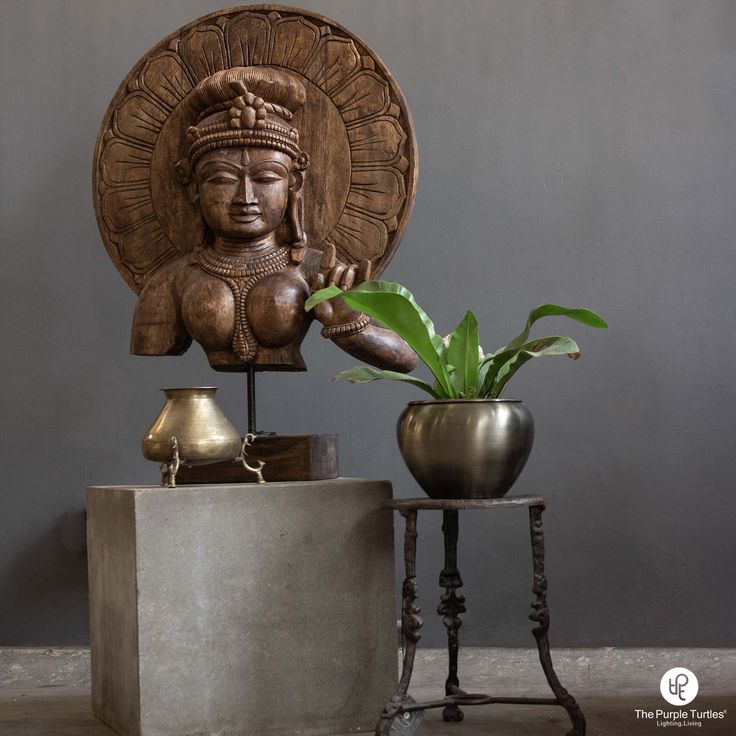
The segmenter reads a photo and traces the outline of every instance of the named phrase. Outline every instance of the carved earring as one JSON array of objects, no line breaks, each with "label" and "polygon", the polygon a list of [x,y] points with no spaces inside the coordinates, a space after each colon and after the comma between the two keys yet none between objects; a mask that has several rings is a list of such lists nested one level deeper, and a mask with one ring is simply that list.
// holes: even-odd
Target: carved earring
[{"label": "carved earring", "polygon": [[306,250],[307,237],[304,228],[304,212],[301,191],[290,191],[287,204],[287,211],[286,216],[291,238],[291,249],[290,254],[291,260],[295,263],[299,263],[303,260]]},{"label": "carved earring", "polygon": [[196,183],[194,180],[193,172],[187,159],[181,159],[175,163],[175,171],[180,182],[185,188],[190,189],[191,193],[190,198],[193,204],[197,203],[199,199],[199,194],[196,188]]},{"label": "carved earring", "polygon": [[191,182],[193,173],[188,160],[184,158],[176,162],[174,166],[178,179],[183,186],[187,186]]}]

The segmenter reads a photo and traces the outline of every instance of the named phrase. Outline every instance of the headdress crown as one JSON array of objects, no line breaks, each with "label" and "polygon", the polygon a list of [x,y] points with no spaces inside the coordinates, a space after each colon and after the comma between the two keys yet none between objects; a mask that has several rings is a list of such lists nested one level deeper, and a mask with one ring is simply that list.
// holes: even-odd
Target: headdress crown
[{"label": "headdress crown", "polygon": [[200,82],[192,92],[191,105],[195,123],[187,130],[192,141],[189,151],[189,160],[192,168],[203,154],[212,149],[233,146],[263,146],[279,150],[292,156],[298,169],[307,168],[307,155],[298,148],[299,137],[296,128],[290,125],[293,115],[306,101],[306,92],[303,84],[294,76],[280,69],[263,66],[247,67],[236,67],[218,72]]}]

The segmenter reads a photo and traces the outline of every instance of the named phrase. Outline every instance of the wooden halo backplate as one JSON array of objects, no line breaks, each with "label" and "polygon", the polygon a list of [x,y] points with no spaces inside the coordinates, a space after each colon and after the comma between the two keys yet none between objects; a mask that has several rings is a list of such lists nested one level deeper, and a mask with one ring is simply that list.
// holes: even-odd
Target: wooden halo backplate
[{"label": "wooden halo backplate", "polygon": [[374,277],[384,270],[398,246],[413,205],[417,175],[417,151],[412,120],[402,94],[383,63],[367,45],[339,24],[313,12],[277,5],[255,5],[214,12],[187,25],[160,42],[136,64],[119,87],[105,115],[96,144],[93,179],[95,209],[102,238],[113,262],[132,289],[139,293],[147,277],[170,259],[191,250],[203,240],[204,226],[201,215],[178,179],[174,164],[187,155],[188,97],[197,82],[226,67],[260,65],[283,67],[298,76],[307,88],[307,102],[292,121],[300,135],[300,145],[311,157],[304,192],[305,225],[311,248],[333,242],[341,259],[352,264],[369,258]]}]

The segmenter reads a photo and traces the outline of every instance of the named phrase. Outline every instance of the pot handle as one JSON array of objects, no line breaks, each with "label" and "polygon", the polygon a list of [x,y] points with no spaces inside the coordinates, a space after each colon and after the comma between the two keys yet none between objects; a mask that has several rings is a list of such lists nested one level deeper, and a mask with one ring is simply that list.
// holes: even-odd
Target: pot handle
[{"label": "pot handle", "polygon": [[180,465],[180,460],[178,448],[178,441],[175,435],[171,437],[172,452],[172,456],[170,460],[159,465],[162,476],[160,485],[165,487],[172,488],[176,488],[175,478]]},{"label": "pot handle", "polygon": [[266,482],[262,474],[262,470],[265,465],[264,461],[257,461],[257,466],[253,467],[249,465],[246,459],[246,448],[252,445],[256,439],[256,435],[249,433],[242,437],[242,441],[240,455],[237,459],[241,462],[244,468],[249,471],[256,474],[258,483],[262,484]]}]

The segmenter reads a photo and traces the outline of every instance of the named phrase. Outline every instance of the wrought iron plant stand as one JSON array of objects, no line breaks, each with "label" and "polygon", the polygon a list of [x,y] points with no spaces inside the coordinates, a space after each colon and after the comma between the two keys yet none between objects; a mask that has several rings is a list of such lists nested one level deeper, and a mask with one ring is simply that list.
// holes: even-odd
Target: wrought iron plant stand
[{"label": "wrought iron plant stand", "polygon": [[[576,701],[561,684],[553,668],[548,640],[549,614],[546,597],[547,581],[544,570],[544,541],[542,516],[547,500],[540,496],[513,496],[494,499],[439,499],[425,498],[394,500],[384,506],[399,512],[405,519],[404,552],[405,576],[402,591],[402,627],[405,640],[403,667],[397,691],[383,710],[375,731],[376,736],[388,736],[392,728],[408,736],[414,732],[419,722],[412,717],[426,710],[441,708],[444,722],[461,722],[464,716],[460,706],[483,705],[500,703],[526,705],[558,705],[565,709],[573,725],[567,736],[584,736],[586,729],[585,718]],[[528,507],[529,513],[533,562],[533,592],[535,596],[529,618],[536,624],[533,631],[539,653],[540,663],[555,698],[509,697],[470,693],[460,689],[457,666],[459,643],[458,631],[462,623],[460,615],[466,611],[464,596],[456,591],[463,585],[457,563],[458,518],[460,510]],[[415,602],[417,597],[416,561],[417,518],[418,510],[442,510],[445,560],[439,583],[445,590],[437,610],[448,633],[449,670],[445,686],[445,699],[417,703],[407,696],[422,622]]]}]

